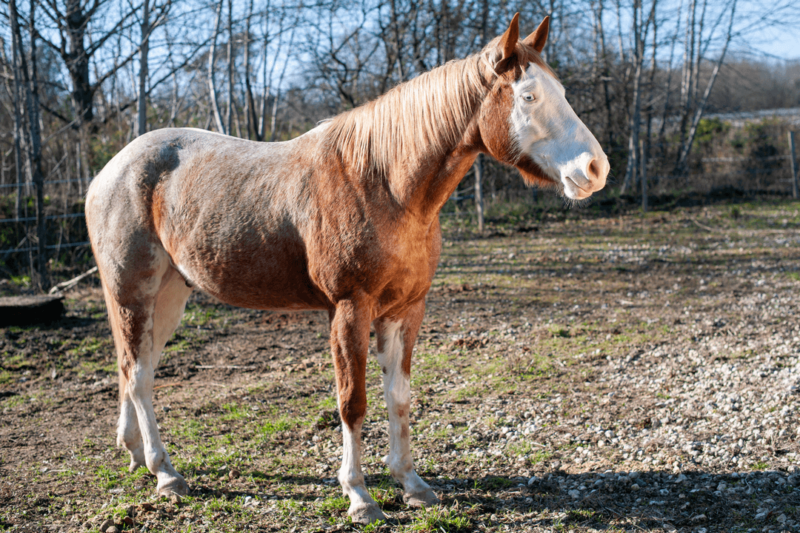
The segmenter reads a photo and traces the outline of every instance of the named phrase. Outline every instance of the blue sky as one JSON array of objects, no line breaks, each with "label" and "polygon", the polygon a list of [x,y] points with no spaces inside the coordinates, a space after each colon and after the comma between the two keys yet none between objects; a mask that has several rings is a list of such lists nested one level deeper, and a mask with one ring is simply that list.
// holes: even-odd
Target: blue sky
[{"label": "blue sky", "polygon": [[800,28],[796,26],[793,28],[773,27],[765,28],[748,40],[750,41],[750,45],[753,49],[764,53],[769,57],[800,60]]}]

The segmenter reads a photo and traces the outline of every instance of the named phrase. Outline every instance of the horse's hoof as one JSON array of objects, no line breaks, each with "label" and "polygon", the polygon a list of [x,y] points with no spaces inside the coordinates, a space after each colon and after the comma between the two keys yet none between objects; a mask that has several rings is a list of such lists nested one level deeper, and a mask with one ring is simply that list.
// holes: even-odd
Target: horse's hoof
[{"label": "horse's hoof", "polygon": [[134,459],[132,459],[128,469],[130,473],[134,473],[137,469],[143,466],[146,466],[144,462],[145,461],[140,462]]},{"label": "horse's hoof", "polygon": [[163,484],[160,481],[157,488],[157,491],[160,496],[169,497],[172,495],[185,496],[189,493],[189,488],[183,477],[178,474],[177,477],[168,478]]},{"label": "horse's hoof", "polygon": [[374,503],[367,504],[363,503],[351,505],[348,514],[354,523],[366,525],[379,520],[386,520],[386,517],[379,507]]},{"label": "horse's hoof", "polygon": [[403,498],[405,503],[409,506],[414,507],[426,507],[436,505],[441,503],[439,498],[435,494],[432,489],[429,488],[413,494],[408,493],[404,494]]}]

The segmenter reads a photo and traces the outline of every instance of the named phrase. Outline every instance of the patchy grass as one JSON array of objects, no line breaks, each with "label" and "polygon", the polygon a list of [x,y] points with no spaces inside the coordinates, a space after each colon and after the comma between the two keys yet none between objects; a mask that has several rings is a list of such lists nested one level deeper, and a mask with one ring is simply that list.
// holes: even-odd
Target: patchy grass
[{"label": "patchy grass", "polygon": [[446,533],[458,533],[470,531],[472,527],[472,522],[470,518],[455,508],[440,508],[436,509],[424,509],[414,521],[411,526],[412,531],[431,533],[441,532]]}]

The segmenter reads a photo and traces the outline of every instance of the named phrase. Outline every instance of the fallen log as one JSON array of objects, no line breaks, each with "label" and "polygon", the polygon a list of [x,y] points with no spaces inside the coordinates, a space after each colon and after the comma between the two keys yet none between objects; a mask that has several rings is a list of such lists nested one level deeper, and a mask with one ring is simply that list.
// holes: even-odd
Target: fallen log
[{"label": "fallen log", "polygon": [[34,324],[51,322],[59,319],[64,311],[63,296],[14,296],[0,298],[0,327],[14,326],[25,326]]}]

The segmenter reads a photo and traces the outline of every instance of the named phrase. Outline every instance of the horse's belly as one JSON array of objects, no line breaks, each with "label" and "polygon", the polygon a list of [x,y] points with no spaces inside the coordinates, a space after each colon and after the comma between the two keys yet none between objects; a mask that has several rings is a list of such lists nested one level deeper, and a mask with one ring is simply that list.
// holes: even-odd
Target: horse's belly
[{"label": "horse's belly", "polygon": [[218,291],[210,290],[200,287],[205,292],[209,293],[222,302],[230,305],[252,309],[280,311],[320,310],[329,308],[324,302],[310,294],[299,291],[276,290],[269,288],[260,290],[240,291],[234,290]]},{"label": "horse's belly", "polygon": [[323,293],[316,288],[309,277],[305,258],[302,253],[280,247],[265,247],[250,251],[242,250],[222,251],[216,250],[207,254],[197,250],[191,259],[176,264],[179,269],[190,284],[228,304],[246,308],[272,310],[296,310],[327,309],[329,305]]}]

